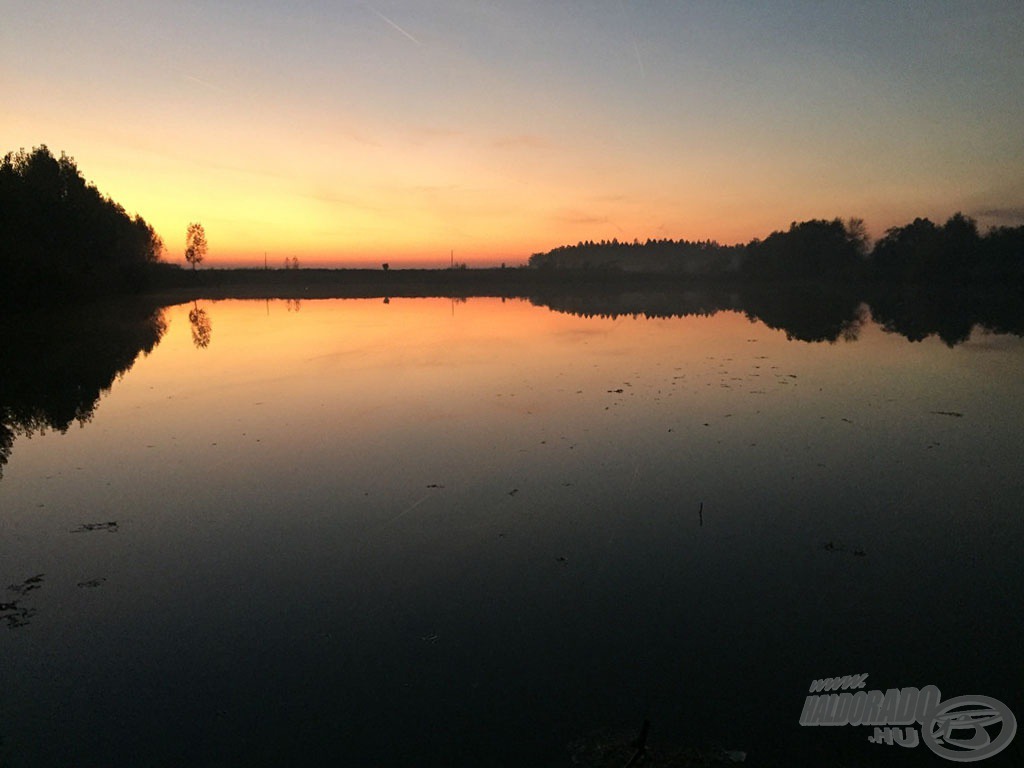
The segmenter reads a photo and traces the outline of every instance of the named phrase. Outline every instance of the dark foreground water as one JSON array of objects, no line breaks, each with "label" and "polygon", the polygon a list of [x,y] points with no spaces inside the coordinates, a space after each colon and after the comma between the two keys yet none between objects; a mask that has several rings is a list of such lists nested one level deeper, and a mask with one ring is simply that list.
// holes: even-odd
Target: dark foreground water
[{"label": "dark foreground water", "polygon": [[[989,696],[1024,718],[1022,554],[1024,550],[1024,339],[978,331],[953,348],[935,337],[912,343],[867,321],[833,344],[797,341],[735,312],[663,319],[580,317],[517,301],[395,299],[193,303],[138,317],[84,318],[56,333],[53,349],[37,350],[16,334],[28,353],[6,386],[0,507],[0,766],[508,765],[570,766],[617,739],[625,743],[649,717],[651,746],[745,751],[749,765],[951,765],[928,748],[869,743],[870,726],[806,727],[799,722],[812,679],[868,672],[866,690],[937,685],[943,697]],[[1021,736],[984,766],[1024,765]],[[36,371],[48,391],[36,395],[26,370]]]}]

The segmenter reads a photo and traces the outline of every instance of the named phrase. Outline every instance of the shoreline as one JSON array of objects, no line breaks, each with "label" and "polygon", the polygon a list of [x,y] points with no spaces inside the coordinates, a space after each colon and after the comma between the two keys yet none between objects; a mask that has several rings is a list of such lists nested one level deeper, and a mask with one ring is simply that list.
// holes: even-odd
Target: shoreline
[{"label": "shoreline", "polygon": [[224,299],[381,298],[471,297],[526,298],[553,290],[578,289],[613,292],[632,291],[682,291],[737,284],[743,281],[675,274],[614,272],[595,270],[541,270],[524,268],[434,269],[303,269],[299,270],[227,269],[181,270],[160,267],[151,284],[141,295],[162,300],[187,301],[199,299],[216,300]]}]

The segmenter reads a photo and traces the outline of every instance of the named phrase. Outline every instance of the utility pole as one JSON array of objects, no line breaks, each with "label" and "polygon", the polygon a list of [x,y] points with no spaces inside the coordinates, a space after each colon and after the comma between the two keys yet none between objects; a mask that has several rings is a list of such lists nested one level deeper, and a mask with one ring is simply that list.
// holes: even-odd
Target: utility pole
[{"label": "utility pole", "polygon": [[454,255],[453,257],[454,252],[452,248],[450,255],[450,269],[454,269]]},{"label": "utility pole", "polygon": [[266,251],[264,255],[265,257],[265,266],[264,268],[266,272],[268,269],[268,262],[267,257],[267,253]]}]

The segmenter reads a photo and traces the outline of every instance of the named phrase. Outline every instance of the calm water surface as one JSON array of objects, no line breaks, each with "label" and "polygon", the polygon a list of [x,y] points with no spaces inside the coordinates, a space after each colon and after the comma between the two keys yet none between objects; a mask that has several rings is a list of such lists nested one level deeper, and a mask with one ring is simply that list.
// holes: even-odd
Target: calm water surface
[{"label": "calm water surface", "polygon": [[[927,750],[868,744],[869,728],[803,728],[797,723],[811,679],[868,672],[868,688],[937,685],[945,698],[973,693],[996,697],[1024,718],[1022,647],[1024,339],[978,332],[955,348],[933,338],[913,343],[867,322],[855,342],[801,343],[734,312],[666,319],[577,317],[516,300],[395,299],[197,303],[167,308],[163,338],[103,394],[89,421],[14,438],[0,485],[0,622],[0,764],[5,766],[212,765],[571,765],[570,746],[633,731],[650,717],[652,742],[745,750],[750,764],[784,765],[787,755],[814,755],[824,765],[945,765]],[[984,765],[1020,765],[1019,743]]]}]

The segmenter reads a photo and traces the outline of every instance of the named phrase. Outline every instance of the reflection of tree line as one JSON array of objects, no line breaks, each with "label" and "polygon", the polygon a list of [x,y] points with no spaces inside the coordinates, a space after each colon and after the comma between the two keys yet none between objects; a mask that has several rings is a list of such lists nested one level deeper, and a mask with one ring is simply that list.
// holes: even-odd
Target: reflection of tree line
[{"label": "reflection of tree line", "polygon": [[968,339],[975,326],[993,332],[1024,336],[1024,292],[1006,291],[994,287],[973,289],[871,286],[857,288],[815,283],[788,286],[745,284],[726,287],[718,283],[705,289],[679,288],[621,291],[608,284],[564,290],[557,289],[536,291],[531,297],[532,303],[584,317],[659,317],[708,316],[720,311],[736,311],[771,328],[785,331],[789,339],[816,342],[857,339],[870,311],[870,317],[887,331],[917,342],[935,334],[951,347]]},{"label": "reflection of tree line", "polygon": [[131,368],[140,353],[148,354],[160,340],[166,328],[161,308],[137,301],[97,306],[76,306],[59,315],[52,312],[0,314],[0,331],[4,340],[0,352],[0,473],[8,458],[16,436],[42,433],[49,429],[65,432],[75,421],[82,425],[90,421],[101,394],[109,390],[116,378]]},{"label": "reflection of tree line", "polygon": [[[625,290],[607,282],[533,288],[530,299],[534,304],[585,317],[654,317],[709,316],[721,311],[737,311],[769,327],[785,331],[788,338],[814,342],[856,339],[869,314],[886,330],[915,342],[935,334],[951,347],[966,340],[975,327],[1024,337],[1024,293],[994,288],[965,290],[936,287],[884,287],[850,288],[830,284],[776,285],[743,283],[735,285],[718,283],[701,288],[643,286]],[[162,307],[137,300],[104,305],[72,307],[60,315],[52,312],[0,314],[0,332],[5,340],[0,355],[0,478],[16,437],[52,430],[65,431],[74,423],[90,422],[99,399],[119,376],[131,368],[140,353],[147,354],[157,345],[166,329]],[[210,346],[213,321],[197,301],[188,312],[193,342],[200,350]],[[299,311],[299,300],[289,300],[287,311]]]},{"label": "reflection of tree line", "polygon": [[[0,333],[5,342],[0,347],[0,480],[16,437],[44,433],[48,430],[66,431],[76,422],[82,425],[91,421],[101,395],[108,391],[115,380],[129,370],[141,354],[148,354],[156,347],[166,330],[163,307],[140,298],[104,304],[74,305],[61,311],[0,312]],[[212,339],[212,322],[207,311],[195,302],[188,313],[193,344],[199,349],[207,349]],[[287,312],[299,312],[300,300],[287,300]]]}]

